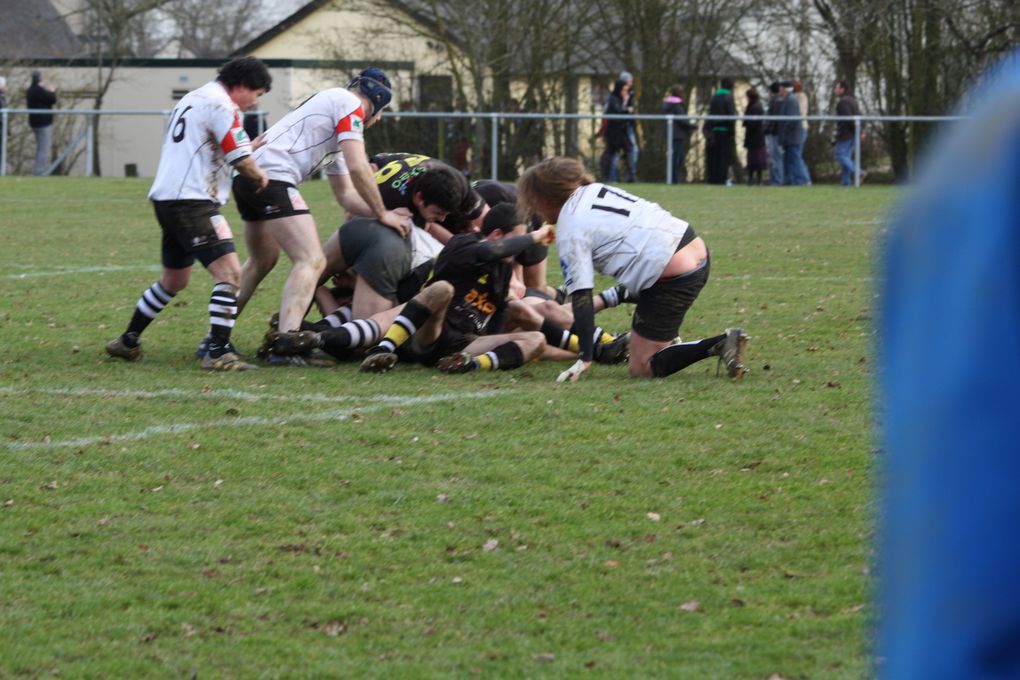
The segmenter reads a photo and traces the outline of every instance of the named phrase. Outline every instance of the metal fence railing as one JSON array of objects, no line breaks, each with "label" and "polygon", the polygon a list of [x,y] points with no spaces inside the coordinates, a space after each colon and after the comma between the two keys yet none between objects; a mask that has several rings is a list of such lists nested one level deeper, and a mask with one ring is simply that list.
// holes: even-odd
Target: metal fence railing
[{"label": "metal fence railing", "polygon": [[[644,125],[646,139],[657,136],[656,144],[652,146],[663,162],[666,182],[673,183],[674,126],[684,121],[697,125],[710,121],[806,121],[817,130],[825,130],[837,121],[853,120],[855,132],[853,154],[858,172],[853,183],[859,187],[862,150],[862,132],[867,124],[892,122],[937,124],[962,120],[965,116],[855,116],[850,118],[831,115],[782,116],[713,116],[698,114],[683,116],[652,114],[621,115],[523,112],[441,112],[395,111],[386,114],[379,125],[365,136],[371,151],[406,151],[422,153],[444,159],[468,173],[472,165],[483,173],[486,164],[490,178],[513,179],[512,173],[539,158],[550,155],[575,155],[595,161],[600,144],[596,130],[603,119],[623,119],[639,121]],[[12,121],[25,121],[22,115],[35,112],[81,118],[65,133],[58,156],[50,165],[49,172],[54,172],[84,142],[84,153],[76,152],[81,175],[94,176],[95,146],[100,140],[115,147],[138,148],[138,155],[149,162],[158,156],[162,135],[125,124],[112,125],[100,131],[97,120],[109,121],[122,117],[159,117],[161,130],[167,124],[171,111],[166,109],[132,110],[55,109],[42,111],[20,108],[0,109],[0,175],[9,174]],[[260,131],[266,120],[265,112],[251,112],[256,118]]]}]

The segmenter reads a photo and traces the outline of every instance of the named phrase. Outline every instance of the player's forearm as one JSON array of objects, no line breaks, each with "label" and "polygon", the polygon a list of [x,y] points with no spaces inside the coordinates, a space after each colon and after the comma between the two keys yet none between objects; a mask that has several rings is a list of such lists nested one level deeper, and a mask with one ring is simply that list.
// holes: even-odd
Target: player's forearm
[{"label": "player's forearm", "polygon": [[246,156],[232,166],[243,176],[248,178],[257,180],[263,172],[255,161],[253,156]]},{"label": "player's forearm", "polygon": [[534,237],[530,234],[503,238],[497,241],[482,241],[479,245],[477,252],[477,260],[483,262],[495,261],[506,257],[515,256],[525,251],[535,243]]},{"label": "player's forearm", "polygon": [[380,217],[387,212],[371,169],[366,160],[362,159],[364,161],[353,165],[348,161],[351,180],[357,193],[373,216]]},{"label": "player's forearm", "polygon": [[356,215],[369,217],[374,215],[369,205],[365,202],[354,188],[348,176],[340,175],[335,175],[327,173],[327,178],[338,204],[347,212]]},{"label": "player's forearm", "polygon": [[593,357],[594,345],[595,314],[592,288],[574,291],[571,296],[572,309],[574,317],[573,332],[578,336],[579,344],[579,356],[582,361],[590,362]]}]

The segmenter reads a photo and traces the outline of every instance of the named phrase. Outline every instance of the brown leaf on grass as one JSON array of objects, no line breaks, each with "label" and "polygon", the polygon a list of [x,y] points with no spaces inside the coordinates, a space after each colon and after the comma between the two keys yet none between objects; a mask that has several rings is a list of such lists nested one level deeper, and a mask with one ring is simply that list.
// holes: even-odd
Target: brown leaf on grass
[{"label": "brown leaf on grass", "polygon": [[499,541],[495,539],[487,540],[483,546],[483,552],[492,552],[498,549],[499,545]]},{"label": "brown leaf on grass", "polygon": [[455,585],[459,585],[463,583],[463,579],[458,576],[456,576],[451,579],[451,583]]},{"label": "brown leaf on grass", "polygon": [[193,636],[197,634],[197,629],[192,625],[188,623],[182,623],[182,637],[188,638]]},{"label": "brown leaf on grass", "polygon": [[786,678],[780,674],[779,673],[775,673],[770,676],[769,676],[768,680],[786,680]]},{"label": "brown leaf on grass", "polygon": [[347,624],[341,621],[334,621],[323,626],[322,629],[328,636],[335,637],[339,636],[347,631]]},{"label": "brown leaf on grass", "polygon": [[158,638],[158,634],[154,633],[147,633],[141,638],[141,642],[146,643],[152,642]]},{"label": "brown leaf on grass", "polygon": [[403,415],[403,411],[399,408],[394,407],[390,410],[389,414],[392,416],[397,417]]},{"label": "brown leaf on grass", "polygon": [[841,614],[854,614],[862,612],[865,608],[865,604],[859,604],[843,610],[842,609]]},{"label": "brown leaf on grass", "polygon": [[213,486],[214,489],[218,489],[222,486],[223,482],[223,480],[222,479],[218,479],[214,481]]},{"label": "brown leaf on grass", "polygon": [[152,493],[156,493],[160,492],[164,489],[164,485],[160,485],[148,490]]},{"label": "brown leaf on grass", "polygon": [[605,642],[610,642],[614,640],[614,637],[608,633],[603,631],[599,631],[594,634],[600,641]]},{"label": "brown leaf on grass", "polygon": [[704,524],[706,519],[702,518],[698,518],[693,520],[692,520],[688,523],[692,526],[700,526]]},{"label": "brown leaf on grass", "polygon": [[684,611],[692,613],[699,613],[703,611],[701,607],[700,602],[696,600],[692,600],[681,604],[679,608]]},{"label": "brown leaf on grass", "polygon": [[741,598],[733,597],[730,602],[735,607],[744,607],[746,603]]},{"label": "brown leaf on grass", "polygon": [[541,653],[533,655],[533,659],[537,662],[550,663],[555,661],[555,655],[551,653]]},{"label": "brown leaf on grass", "polygon": [[617,568],[620,566],[620,562],[617,560],[607,560],[606,565],[607,567],[612,568]]},{"label": "brown leaf on grass", "polygon": [[9,499],[4,502],[4,507],[13,507],[14,503],[14,499]]},{"label": "brown leaf on grass", "polygon": [[645,515],[648,519],[654,522],[659,522],[661,519],[661,514],[654,512],[649,512]]},{"label": "brown leaf on grass", "polygon": [[350,419],[356,423],[360,423],[364,421],[364,417],[360,412],[355,412],[350,415]]},{"label": "brown leaf on grass", "polygon": [[464,441],[465,440],[471,440],[475,439],[479,436],[477,432],[473,433],[471,433],[463,436]]},{"label": "brown leaf on grass", "polygon": [[40,485],[39,489],[46,490],[55,490],[58,488],[58,484],[55,480],[44,484]]},{"label": "brown leaf on grass", "polygon": [[647,543],[653,543],[657,540],[657,536],[653,533],[649,533],[644,536],[644,541]]},{"label": "brown leaf on grass", "polygon": [[595,667],[596,666],[596,662],[592,660],[588,660],[590,661],[585,662],[584,666],[590,669]]}]

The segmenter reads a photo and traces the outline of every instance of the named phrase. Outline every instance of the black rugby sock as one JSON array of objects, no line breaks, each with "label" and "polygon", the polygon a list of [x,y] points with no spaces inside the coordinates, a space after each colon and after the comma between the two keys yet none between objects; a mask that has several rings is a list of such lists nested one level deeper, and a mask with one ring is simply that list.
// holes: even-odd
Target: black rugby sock
[{"label": "black rugby sock", "polygon": [[217,358],[226,352],[228,348],[231,334],[237,314],[237,306],[236,289],[230,284],[220,282],[213,287],[208,307],[209,313],[210,331],[209,356]]},{"label": "black rugby sock", "polygon": [[726,335],[720,335],[711,338],[668,346],[658,351],[651,357],[650,364],[653,377],[665,377],[681,370],[692,364],[709,357],[711,348],[724,339]]},{"label": "black rugby sock", "polygon": [[136,308],[124,336],[126,340],[135,340],[137,345],[137,338],[144,330],[166,306],[174,296],[166,291],[157,280],[141,296],[136,304]]}]

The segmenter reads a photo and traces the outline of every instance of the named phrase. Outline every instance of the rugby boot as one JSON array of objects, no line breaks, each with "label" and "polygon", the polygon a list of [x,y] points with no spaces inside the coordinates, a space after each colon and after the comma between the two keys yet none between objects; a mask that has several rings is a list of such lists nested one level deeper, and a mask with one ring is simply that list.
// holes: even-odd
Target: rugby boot
[{"label": "rugby boot", "polygon": [[725,337],[709,350],[709,355],[718,356],[717,371],[718,376],[724,365],[729,378],[738,380],[742,379],[747,371],[743,363],[744,352],[749,337],[742,328],[728,328],[725,332]]},{"label": "rugby boot", "polygon": [[244,362],[236,353],[227,351],[215,359],[209,353],[202,359],[201,366],[205,370],[229,372],[232,371],[243,371],[256,369],[257,366]]},{"label": "rugby boot", "polygon": [[367,355],[362,362],[359,368],[360,372],[379,373],[384,373],[392,369],[398,361],[398,357],[395,353],[387,352],[375,352]]},{"label": "rugby boot", "polygon": [[608,342],[597,343],[594,348],[593,358],[596,363],[603,364],[617,364],[627,361],[629,357],[629,348],[630,332],[625,332],[615,337],[612,341]]},{"label": "rugby boot", "polygon": [[320,348],[321,344],[319,334],[312,331],[301,331],[277,332],[271,331],[267,334],[267,338],[272,335],[270,352],[279,355],[288,355],[303,354],[311,350]]},{"label": "rugby boot", "polygon": [[448,373],[466,373],[477,369],[478,366],[473,357],[469,352],[463,351],[446,356],[439,360],[437,367],[441,372]]},{"label": "rugby boot", "polygon": [[143,359],[143,353],[139,341],[133,346],[129,346],[125,341],[124,335],[120,336],[106,345],[105,349],[108,355],[115,358],[119,358],[129,362],[135,362]]}]

